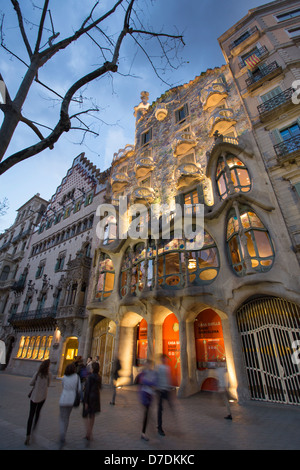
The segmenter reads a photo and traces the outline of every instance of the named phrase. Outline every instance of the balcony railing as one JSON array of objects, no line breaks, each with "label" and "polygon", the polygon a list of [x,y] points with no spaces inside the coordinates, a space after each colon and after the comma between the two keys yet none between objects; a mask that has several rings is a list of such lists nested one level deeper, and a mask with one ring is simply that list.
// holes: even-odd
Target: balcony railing
[{"label": "balcony railing", "polygon": [[268,65],[267,65],[260,69],[260,71],[250,77],[246,79],[246,83],[247,87],[251,86],[265,77],[266,77],[276,70],[280,68],[277,63],[276,61],[275,61]]},{"label": "balcony railing", "polygon": [[243,42],[257,32],[258,30],[257,26],[254,26],[254,27],[245,32],[241,37],[234,41],[229,45],[229,49],[230,51]]},{"label": "balcony railing", "polygon": [[288,156],[292,153],[300,150],[300,134],[299,134],[274,146],[274,149],[278,158],[280,158]]},{"label": "balcony railing", "polygon": [[288,102],[291,98],[294,91],[292,87],[290,88],[289,88],[283,92],[278,94],[277,95],[258,106],[258,111],[260,115],[268,112],[273,110],[279,106]]},{"label": "balcony railing", "polygon": [[56,309],[51,307],[49,308],[43,308],[27,311],[29,312],[14,313],[9,317],[9,321],[11,322],[20,321],[25,321],[41,319],[48,318],[55,318],[57,314]]},{"label": "balcony railing", "polygon": [[[261,58],[265,55],[267,54],[268,50],[266,46],[261,46],[263,47],[256,49],[257,50],[253,51],[253,55],[255,55],[259,58]],[[241,69],[247,66],[245,59],[243,61],[239,63],[239,65],[240,69]]]}]

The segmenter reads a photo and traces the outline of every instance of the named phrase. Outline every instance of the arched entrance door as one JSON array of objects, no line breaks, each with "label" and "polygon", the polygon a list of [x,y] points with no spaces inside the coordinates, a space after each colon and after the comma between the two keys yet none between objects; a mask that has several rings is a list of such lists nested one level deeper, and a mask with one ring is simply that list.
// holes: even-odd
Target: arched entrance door
[{"label": "arched entrance door", "polygon": [[64,375],[65,369],[67,365],[72,363],[77,355],[78,351],[78,338],[76,337],[70,337],[66,339],[63,355],[62,365],[60,373],[60,375]]},{"label": "arched entrance door", "polygon": [[137,337],[137,343],[136,362],[136,366],[140,366],[144,365],[147,359],[147,355],[148,343],[147,337],[148,327],[146,319],[142,319],[138,326]]},{"label": "arched entrance door", "polygon": [[102,383],[107,384],[110,382],[112,362],[116,329],[116,324],[112,321],[107,318],[105,318],[98,323],[94,328],[92,342],[91,355],[93,359],[99,355],[100,371],[102,378]]},{"label": "arched entrance door", "polygon": [[172,384],[174,386],[179,386],[181,379],[180,349],[179,332],[179,324],[177,318],[174,313],[170,313],[165,319],[163,323],[163,354],[167,355],[170,361],[171,374]]},{"label": "arched entrance door", "polygon": [[[217,313],[212,309],[208,308],[198,314],[194,323],[194,327],[196,351],[197,369],[203,371],[206,369],[214,369],[217,363],[223,362],[224,364],[226,359],[222,325],[221,319]],[[202,390],[211,391],[216,391],[218,387],[217,379],[214,377],[207,377],[204,381],[201,387]]]},{"label": "arched entrance door", "polygon": [[237,312],[237,321],[242,340],[244,358],[252,400],[257,400],[300,405],[300,368],[299,359],[295,360],[295,351],[299,350],[300,338],[300,306],[280,298],[266,297],[252,300],[241,306]]}]

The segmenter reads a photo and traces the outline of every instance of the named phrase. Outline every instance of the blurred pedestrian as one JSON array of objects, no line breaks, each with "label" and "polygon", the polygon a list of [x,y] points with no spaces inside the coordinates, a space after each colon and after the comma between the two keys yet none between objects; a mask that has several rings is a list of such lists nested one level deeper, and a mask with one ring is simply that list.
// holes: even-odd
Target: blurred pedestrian
[{"label": "blurred pedestrian", "polygon": [[218,381],[218,392],[222,398],[227,411],[227,415],[223,418],[226,419],[232,420],[232,418],[231,409],[229,403],[229,396],[227,384],[228,382],[226,364],[222,363],[217,363],[216,370],[217,377]]},{"label": "blurred pedestrian", "polygon": [[100,368],[98,363],[94,362],[92,364],[92,372],[87,378],[85,386],[83,401],[83,416],[86,420],[86,439],[90,442],[92,439],[92,433],[94,425],[95,419],[95,415],[101,411],[100,400],[101,378],[99,372]]},{"label": "blurred pedestrian", "polygon": [[117,385],[119,376],[119,372],[121,368],[121,364],[119,358],[117,358],[114,360],[113,367],[113,371],[112,375],[113,383],[113,392],[112,399],[110,403],[111,405],[115,405],[116,393],[117,389]]},{"label": "blurred pedestrian", "polygon": [[150,407],[153,400],[153,396],[155,395],[156,377],[155,371],[153,369],[153,363],[151,360],[147,360],[145,366],[144,370],[142,372],[139,377],[140,390],[139,391],[140,396],[140,400],[144,408],[143,424],[142,429],[141,439],[147,441],[150,439],[145,435],[146,431],[149,414]]},{"label": "blurred pedestrian", "polygon": [[81,392],[81,382],[79,377],[76,372],[76,368],[75,363],[71,363],[66,367],[64,375],[62,379],[62,386],[63,388],[59,402],[60,410],[60,448],[62,448],[65,442],[66,433],[68,428],[70,415],[75,401],[77,391]]},{"label": "blurred pedestrian", "polygon": [[36,429],[38,422],[41,410],[45,402],[47,395],[48,388],[50,384],[51,378],[51,374],[49,370],[50,364],[50,360],[48,359],[43,361],[40,365],[38,371],[34,375],[30,383],[33,387],[31,391],[28,396],[30,397],[30,408],[29,415],[27,423],[27,431],[26,435],[25,446],[30,444],[31,431]]},{"label": "blurred pedestrian", "polygon": [[91,356],[90,355],[87,359],[86,365],[86,369],[88,374],[92,373],[92,365],[93,361]]},{"label": "blurred pedestrian", "polygon": [[163,353],[160,358],[161,362],[157,368],[157,384],[158,406],[157,423],[158,433],[162,436],[166,436],[162,426],[163,401],[164,400],[168,401],[168,402],[171,407],[170,395],[170,391],[172,387],[171,380],[171,376],[170,367],[168,363],[169,357]]}]

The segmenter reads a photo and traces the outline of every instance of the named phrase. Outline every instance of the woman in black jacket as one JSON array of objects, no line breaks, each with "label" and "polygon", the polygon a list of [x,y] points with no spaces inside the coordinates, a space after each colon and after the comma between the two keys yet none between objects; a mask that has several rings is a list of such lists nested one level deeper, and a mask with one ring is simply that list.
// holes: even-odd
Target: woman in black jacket
[{"label": "woman in black jacket", "polygon": [[91,442],[92,439],[92,433],[95,419],[95,415],[101,411],[100,402],[101,377],[99,374],[99,363],[93,361],[92,366],[92,372],[87,378],[85,386],[83,401],[83,417],[86,418],[86,439]]}]

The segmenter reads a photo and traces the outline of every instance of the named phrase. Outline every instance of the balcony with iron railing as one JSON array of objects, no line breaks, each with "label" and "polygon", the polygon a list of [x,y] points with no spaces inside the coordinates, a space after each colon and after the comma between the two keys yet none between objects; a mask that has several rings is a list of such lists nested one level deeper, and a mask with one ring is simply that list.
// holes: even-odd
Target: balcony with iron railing
[{"label": "balcony with iron railing", "polygon": [[275,145],[274,148],[277,157],[279,161],[283,161],[300,156],[300,134],[297,135],[280,143]]},{"label": "balcony with iron railing", "polygon": [[260,68],[256,73],[246,79],[246,85],[249,91],[251,91],[261,86],[265,79],[270,80],[278,75],[282,72],[282,68],[278,65],[279,64],[275,61],[270,64]]},{"label": "balcony with iron railing", "polygon": [[277,114],[282,112],[291,105],[294,105],[291,99],[294,91],[292,87],[291,87],[281,93],[280,93],[268,100],[258,106],[258,111],[262,122],[266,120],[272,114],[272,118],[277,117]]},{"label": "balcony with iron railing", "polygon": [[54,326],[55,322],[57,311],[54,307],[48,308],[39,308],[35,310],[31,310],[27,312],[15,313],[11,314],[8,320],[11,325],[15,328],[25,328],[29,326],[29,324],[31,328],[34,325],[39,327],[46,326]]},{"label": "balcony with iron railing", "polygon": [[[268,52],[268,50],[266,46],[262,46],[261,48],[258,48],[253,51],[253,55],[254,55],[260,59],[262,59]],[[242,69],[247,66],[246,59],[243,59],[239,64],[240,69]]]}]

